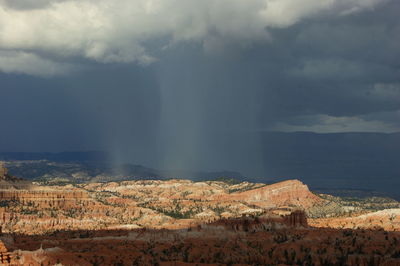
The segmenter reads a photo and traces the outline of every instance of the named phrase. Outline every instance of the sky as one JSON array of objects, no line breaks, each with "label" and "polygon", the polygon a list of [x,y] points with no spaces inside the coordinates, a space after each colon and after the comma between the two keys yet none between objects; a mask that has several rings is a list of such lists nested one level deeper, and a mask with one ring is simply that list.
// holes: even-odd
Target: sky
[{"label": "sky", "polygon": [[110,150],[116,163],[129,162],[166,169],[238,170],[245,173],[262,174],[263,159],[259,132],[272,131],[286,132],[309,131],[319,133],[350,132],[372,132],[391,133],[400,131],[400,1],[393,0],[120,0],[0,0],[0,151],[69,151]]}]

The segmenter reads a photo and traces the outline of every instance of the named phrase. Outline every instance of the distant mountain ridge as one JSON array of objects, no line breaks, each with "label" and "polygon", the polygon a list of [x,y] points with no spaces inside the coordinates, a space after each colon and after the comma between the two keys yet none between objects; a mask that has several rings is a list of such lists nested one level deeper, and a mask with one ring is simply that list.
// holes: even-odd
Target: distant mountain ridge
[{"label": "distant mountain ridge", "polygon": [[92,161],[96,161],[101,162],[110,161],[111,157],[109,153],[101,151],[88,151],[84,152],[61,152],[57,153],[43,152],[0,152],[0,160],[8,161],[11,160],[45,160],[57,162],[73,162]]},{"label": "distant mountain ridge", "polygon": [[141,165],[129,164],[125,164],[115,165],[111,163],[109,154],[102,152],[81,152],[45,153],[22,153],[14,152],[12,153],[0,153],[0,160],[4,161],[10,172],[14,175],[25,179],[56,182],[102,182],[145,179],[161,179],[159,180],[174,178],[189,179],[194,181],[205,180],[215,180],[221,178],[240,180],[244,179],[243,175],[237,172],[227,171],[208,171],[174,170],[160,170],[146,167]]}]

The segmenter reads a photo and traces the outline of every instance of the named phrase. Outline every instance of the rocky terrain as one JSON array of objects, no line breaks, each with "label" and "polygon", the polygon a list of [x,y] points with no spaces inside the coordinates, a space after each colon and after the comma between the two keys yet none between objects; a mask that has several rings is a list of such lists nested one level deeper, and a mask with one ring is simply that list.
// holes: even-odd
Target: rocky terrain
[{"label": "rocky terrain", "polygon": [[215,221],[222,218],[233,218],[245,215],[261,215],[272,211],[285,213],[297,209],[304,209],[324,200],[308,191],[307,186],[296,180],[291,180],[268,186],[264,184],[254,184],[245,182],[237,184],[231,184],[220,181],[194,182],[187,180],[178,180],[154,181],[134,181],[80,184],[60,186],[42,186],[34,183],[28,188],[16,188],[18,182],[7,182],[12,189],[0,190],[0,223],[4,232],[15,232],[27,234],[38,234],[51,232],[57,230],[100,230],[122,228],[160,228],[177,229],[192,225]]},{"label": "rocky terrain", "polygon": [[179,261],[181,265],[214,263],[227,264],[340,265],[400,265],[400,204],[392,199],[375,197],[362,199],[337,197],[311,192],[306,185],[297,180],[289,180],[273,184],[222,181],[160,180],[146,180],[48,185],[49,183],[31,182],[13,177],[3,167],[0,173],[0,223],[2,234],[0,238],[0,262],[6,265],[168,265]]}]

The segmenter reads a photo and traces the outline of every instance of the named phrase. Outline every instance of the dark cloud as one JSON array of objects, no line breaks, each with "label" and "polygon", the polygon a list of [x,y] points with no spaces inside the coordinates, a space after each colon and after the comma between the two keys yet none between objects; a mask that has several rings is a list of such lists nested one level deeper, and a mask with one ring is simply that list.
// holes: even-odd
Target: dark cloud
[{"label": "dark cloud", "polygon": [[[158,36],[139,42],[146,50],[134,45],[136,39],[123,30],[109,40],[116,38],[114,44],[102,39],[97,50],[75,37],[63,42],[51,39],[48,51],[38,44],[40,53],[29,54],[29,68],[21,61],[12,68],[3,65],[2,70],[10,73],[17,72],[40,75],[49,65],[38,57],[57,63],[54,68],[64,73],[61,53],[68,42],[77,42],[77,46],[66,50],[68,66],[85,65],[85,71],[65,76],[57,76],[57,70],[51,78],[43,79],[14,74],[1,74],[1,119],[8,128],[0,133],[2,150],[23,150],[27,151],[101,149],[112,150],[116,161],[128,161],[164,168],[231,169],[254,175],[262,175],[268,171],[264,165],[260,131],[276,129],[291,131],[300,129],[325,132],[348,131],[367,131],[390,132],[400,129],[398,114],[400,107],[399,71],[400,2],[389,1],[366,11],[353,10],[351,15],[338,15],[344,8],[334,7],[341,11],[322,14],[289,16],[288,22],[281,18],[259,24],[258,20],[254,21],[257,30],[251,32],[251,38],[241,35],[246,28],[231,29],[227,26],[237,25],[216,20],[212,26],[195,38],[188,38],[185,26],[162,35],[156,30]],[[142,66],[131,63],[151,58],[158,59],[150,65]],[[263,33],[267,25],[267,40],[260,37],[260,24]],[[109,46],[99,53],[103,40]],[[188,28],[200,30],[193,24]],[[93,59],[107,64],[93,63]],[[175,43],[169,35],[175,36]],[[243,17],[238,21],[247,21]]]}]

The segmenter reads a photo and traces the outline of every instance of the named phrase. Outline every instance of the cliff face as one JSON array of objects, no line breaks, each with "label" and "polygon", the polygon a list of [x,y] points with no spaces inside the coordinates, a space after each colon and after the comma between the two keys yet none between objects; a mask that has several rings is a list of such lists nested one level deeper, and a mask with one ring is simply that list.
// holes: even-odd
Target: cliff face
[{"label": "cliff face", "polygon": [[97,224],[93,223],[84,216],[77,216],[78,213],[89,213],[94,216],[91,210],[96,209],[96,202],[90,198],[87,192],[82,190],[60,189],[50,189],[46,187],[35,187],[35,190],[16,189],[0,190],[0,225],[4,232],[31,232],[33,235],[55,230],[61,230],[69,228],[86,228],[95,229]]},{"label": "cliff face", "polygon": [[289,226],[290,227],[306,227],[308,226],[307,217],[304,211],[297,210],[283,217],[283,223]]},{"label": "cliff face", "polygon": [[300,210],[296,210],[296,211],[288,213],[285,215],[275,215],[271,213],[266,214],[258,217],[244,217],[232,219],[225,219],[219,220],[208,225],[208,227],[213,226],[215,227],[222,226],[226,229],[230,229],[235,231],[252,232],[259,232],[274,228],[308,228],[307,218],[305,212]]},{"label": "cliff face", "polygon": [[323,201],[322,199],[311,192],[308,188],[308,186],[297,180],[289,180],[251,190],[243,192],[238,193],[234,193],[229,195],[229,199],[236,200],[241,200],[262,207],[271,207],[294,206],[305,208],[305,209]]},{"label": "cliff face", "polygon": [[62,191],[50,190],[39,191],[17,190],[0,190],[0,199],[3,201],[17,201],[23,204],[31,205],[43,208],[58,207],[65,207],[69,205],[72,205],[78,201],[82,201],[82,204],[85,205],[85,201],[89,200],[88,194],[84,191],[70,191],[66,190]]}]

